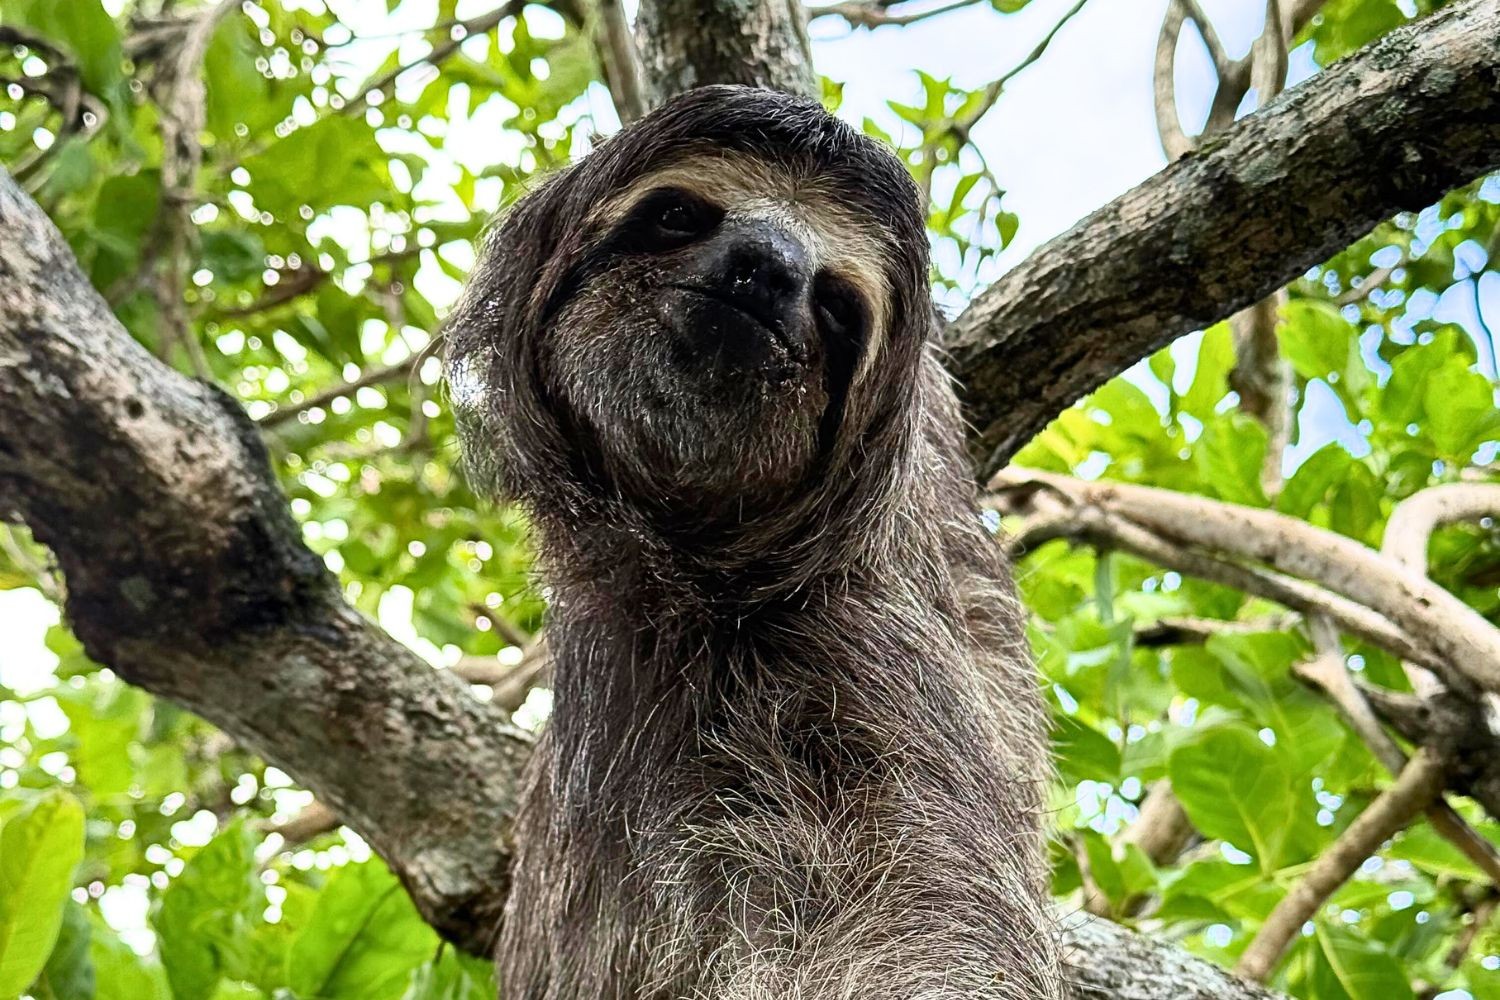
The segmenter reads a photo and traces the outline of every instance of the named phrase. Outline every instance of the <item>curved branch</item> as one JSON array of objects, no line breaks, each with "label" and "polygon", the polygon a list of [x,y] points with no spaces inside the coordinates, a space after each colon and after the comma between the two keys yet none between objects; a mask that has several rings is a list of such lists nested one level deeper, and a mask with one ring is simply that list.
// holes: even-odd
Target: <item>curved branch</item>
[{"label": "curved branch", "polygon": [[531,742],[498,710],[473,698],[458,680],[434,670],[345,603],[337,581],[302,543],[255,427],[230,398],[157,362],[122,328],[78,268],[59,233],[0,170],[0,518],[22,520],[54,554],[67,582],[67,619],[90,655],[129,682],[190,708],[285,770],[370,841],[401,876],[424,915],[448,935],[482,952],[501,912],[508,862],[503,840],[511,812],[511,793]]},{"label": "curved branch", "polygon": [[1500,484],[1478,483],[1450,483],[1431,487],[1420,491],[1395,506],[1387,523],[1381,551],[1387,558],[1412,571],[1426,575],[1428,546],[1434,530],[1445,525],[1492,516],[1500,516]]},{"label": "curved branch", "polygon": [[1162,23],[1155,52],[1153,72],[1153,102],[1158,134],[1168,162],[1176,160],[1194,148],[1194,142],[1186,134],[1181,124],[1176,101],[1175,78],[1176,57],[1181,30],[1187,16],[1183,4],[1175,1],[1169,4]]},{"label": "curved branch", "polygon": [[[1045,477],[1031,470],[1014,469],[997,478],[1000,491],[985,500],[985,505],[1004,513],[1026,513],[1029,518],[1022,535],[1034,545],[1053,538],[1081,538],[1101,546],[1126,551],[1148,561],[1271,600],[1307,615],[1325,615],[1345,630],[1399,656],[1451,674],[1447,663],[1416,637],[1369,609],[1324,588],[1226,556],[1173,542],[1133,522],[1109,506],[1106,496],[1088,491],[1094,484],[1066,477]],[[1060,499],[1050,503],[1034,490],[1037,483],[1045,483]]]},{"label": "curved branch", "polygon": [[1180,160],[1042,248],[983,293],[954,323],[947,338],[953,369],[965,386],[965,413],[975,430],[970,447],[981,474],[993,473],[1067,405],[1182,334],[1204,328],[1270,293],[1402,209],[1417,209],[1500,164],[1500,23],[1500,8],[1487,0],[1467,0],[1399,29],[1228,129],[1204,150]]},{"label": "curved branch", "polygon": [[1460,687],[1464,679],[1487,690],[1500,691],[1500,632],[1473,609],[1445,590],[1353,540],[1282,514],[1158,489],[1115,482],[1088,482],[1026,469],[1009,478],[1027,478],[1109,510],[1125,520],[1167,540],[1261,563],[1279,572],[1309,580],[1384,617],[1411,636],[1418,636],[1459,675]]}]

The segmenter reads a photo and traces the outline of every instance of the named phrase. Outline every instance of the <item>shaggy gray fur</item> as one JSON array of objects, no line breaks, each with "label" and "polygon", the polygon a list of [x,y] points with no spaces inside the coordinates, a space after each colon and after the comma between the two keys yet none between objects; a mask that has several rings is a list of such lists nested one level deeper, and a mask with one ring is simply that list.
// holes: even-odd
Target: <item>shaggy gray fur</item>
[{"label": "shaggy gray fur", "polygon": [[[514,836],[517,862],[497,956],[506,1000],[898,1000],[1058,998],[1061,991],[1042,875],[1043,714],[1007,572],[977,511],[953,390],[939,362],[918,190],[892,153],[803,100],[742,88],[704,88],[658,109],[522,199],[493,228],[449,331],[448,369],[471,474],[482,487],[520,502],[534,517],[544,580],[550,588],[555,712],[532,763]],[[799,190],[836,192],[853,225],[885,249],[881,304],[818,283],[810,296],[845,295],[845,324],[793,302],[813,344],[806,356],[790,354],[734,310],[676,290],[734,214],[706,218],[701,236],[664,240],[638,212],[600,224],[601,207],[654,172],[706,152],[761,160]]]}]

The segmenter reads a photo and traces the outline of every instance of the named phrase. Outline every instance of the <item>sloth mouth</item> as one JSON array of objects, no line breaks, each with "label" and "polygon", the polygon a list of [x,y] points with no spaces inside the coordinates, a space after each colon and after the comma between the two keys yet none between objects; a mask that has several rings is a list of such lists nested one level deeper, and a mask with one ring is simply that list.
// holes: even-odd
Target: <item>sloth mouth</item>
[{"label": "sloth mouth", "polygon": [[767,334],[774,345],[783,355],[796,364],[803,365],[807,360],[807,348],[791,337],[782,325],[768,320],[742,299],[713,287],[683,282],[668,283],[666,287],[717,303],[743,318],[748,320]]}]

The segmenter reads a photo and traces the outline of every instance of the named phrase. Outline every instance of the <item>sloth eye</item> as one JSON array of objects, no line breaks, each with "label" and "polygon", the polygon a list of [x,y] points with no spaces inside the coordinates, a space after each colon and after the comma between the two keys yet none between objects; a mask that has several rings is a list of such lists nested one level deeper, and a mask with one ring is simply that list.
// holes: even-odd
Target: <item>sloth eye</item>
[{"label": "sloth eye", "polygon": [[661,209],[656,221],[657,226],[665,232],[686,235],[698,232],[699,221],[690,207],[682,203],[669,203]]},{"label": "sloth eye", "polygon": [[853,292],[836,279],[820,278],[815,286],[814,305],[819,321],[828,333],[837,336],[848,336],[855,332],[861,322],[861,311]]},{"label": "sloth eye", "polygon": [[646,196],[632,213],[632,226],[647,248],[658,247],[665,249],[674,248],[710,232],[722,218],[723,212],[712,205],[684,191],[670,188],[655,190]]}]

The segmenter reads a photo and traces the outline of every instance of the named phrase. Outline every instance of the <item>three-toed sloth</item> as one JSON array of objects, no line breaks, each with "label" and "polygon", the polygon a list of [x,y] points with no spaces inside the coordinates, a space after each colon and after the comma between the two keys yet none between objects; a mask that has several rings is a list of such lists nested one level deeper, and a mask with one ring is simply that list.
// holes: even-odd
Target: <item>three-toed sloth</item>
[{"label": "three-toed sloth", "polygon": [[555,710],[531,763],[515,828],[513,885],[497,946],[503,993],[508,1000],[932,1000],[963,997],[1052,1000],[1061,991],[1042,875],[1043,714],[1005,566],[977,510],[954,393],[940,363],[920,195],[898,158],[810,102],[761,90],[721,87],[696,90],[651,113],[521,199],[491,229],[449,329],[448,375],[470,473],[481,487],[520,503],[532,515],[550,608]]}]

